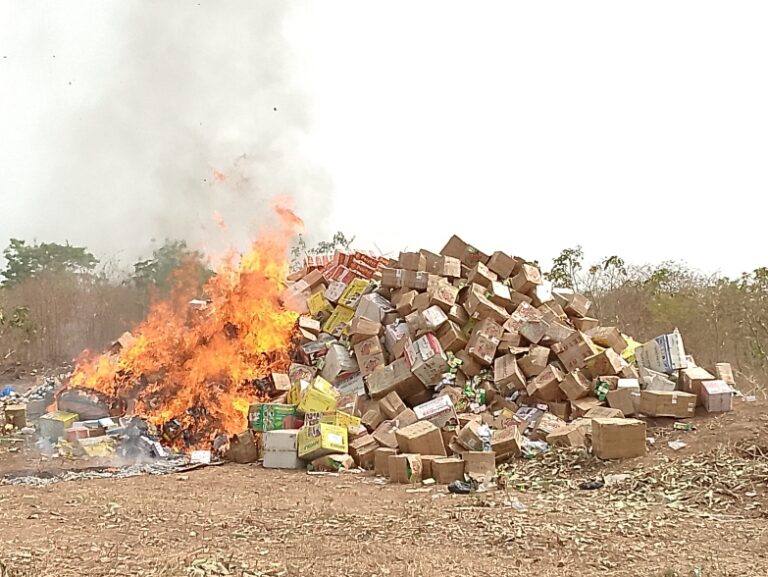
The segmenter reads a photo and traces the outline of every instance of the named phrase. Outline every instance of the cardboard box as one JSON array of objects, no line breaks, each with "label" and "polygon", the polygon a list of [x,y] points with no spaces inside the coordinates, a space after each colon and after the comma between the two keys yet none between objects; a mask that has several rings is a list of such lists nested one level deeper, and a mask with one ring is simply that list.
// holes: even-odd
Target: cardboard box
[{"label": "cardboard box", "polygon": [[449,322],[446,313],[438,306],[433,305],[427,308],[420,313],[420,329],[418,335],[419,337],[426,333],[435,332],[435,333],[444,325]]},{"label": "cardboard box", "polygon": [[583,333],[587,333],[592,330],[599,326],[599,320],[594,318],[588,317],[582,318],[573,318],[572,322],[576,330],[577,330]]},{"label": "cardboard box", "polygon": [[532,378],[543,372],[548,367],[548,360],[551,352],[549,348],[537,345],[530,347],[529,353],[518,361],[518,365],[523,373],[528,378]]},{"label": "cardboard box", "polygon": [[577,332],[572,335],[560,343],[553,345],[552,349],[564,367],[566,371],[570,372],[576,369],[580,369],[585,367],[587,359],[599,352],[589,337],[585,333]]},{"label": "cardboard box", "polygon": [[592,304],[590,300],[583,295],[574,292],[567,304],[563,307],[566,313],[570,317],[574,317],[581,318],[586,317],[589,310]]},{"label": "cardboard box", "polygon": [[385,420],[376,428],[372,434],[373,437],[381,446],[394,449],[398,449],[398,443],[394,432],[398,429],[398,424],[392,420]]},{"label": "cardboard box", "polygon": [[298,411],[301,413],[315,412],[322,413],[326,413],[335,411],[337,406],[337,400],[338,396],[320,389],[313,386],[305,391],[298,406]]},{"label": "cardboard box", "polygon": [[389,477],[392,483],[414,484],[422,482],[423,469],[420,455],[414,454],[395,454],[388,457]]},{"label": "cardboard box", "polygon": [[[701,384],[705,381],[715,380],[714,376],[704,369],[699,367],[692,367],[680,371],[678,382],[679,388],[683,391],[700,397]],[[699,397],[699,405],[701,400]]]},{"label": "cardboard box", "polygon": [[299,430],[293,429],[285,429],[281,430],[272,430],[267,432],[262,436],[263,456],[263,466],[266,468],[289,469],[300,469],[304,467],[304,462],[297,456]]},{"label": "cardboard box", "polygon": [[515,390],[523,390],[526,386],[526,379],[521,369],[519,367],[515,355],[509,354],[496,358],[494,364],[494,383],[502,395],[508,396]]},{"label": "cardboard box", "polygon": [[491,284],[498,280],[498,275],[490,270],[485,264],[479,262],[471,269],[466,281],[470,284],[478,284],[486,288],[490,288]]},{"label": "cardboard box", "polygon": [[378,447],[374,453],[374,467],[375,475],[385,477],[389,477],[389,457],[397,454],[398,450],[384,447]]},{"label": "cardboard box", "polygon": [[673,391],[677,389],[677,384],[669,378],[669,376],[663,373],[659,373],[642,367],[639,372],[640,374],[640,380],[644,385],[646,390],[657,391]]},{"label": "cardboard box", "polygon": [[335,387],[341,396],[352,395],[362,396],[366,395],[365,382],[364,378],[358,374],[336,384]]},{"label": "cardboard box", "polygon": [[351,322],[348,334],[353,345],[361,341],[371,337],[377,337],[381,335],[383,331],[383,325],[379,322],[370,320],[363,317],[354,317]]},{"label": "cardboard box", "polygon": [[354,346],[355,356],[359,368],[360,374],[364,377],[371,375],[377,368],[382,367],[386,364],[384,355],[378,336],[373,336],[359,342]]},{"label": "cardboard box", "polygon": [[571,414],[574,419],[584,417],[588,412],[596,407],[604,406],[604,403],[595,397],[586,397],[571,401]]},{"label": "cardboard box", "polygon": [[346,334],[349,325],[354,315],[354,310],[341,306],[337,306],[323,326],[323,331],[337,338],[338,338]]},{"label": "cardboard box", "polygon": [[370,320],[382,323],[386,314],[395,310],[391,303],[379,294],[374,293],[370,293],[362,296],[355,312],[354,316],[366,318]]},{"label": "cardboard box", "polygon": [[735,386],[736,384],[732,368],[729,363],[717,363],[714,368],[715,374],[718,380],[722,380],[727,384],[731,386]]},{"label": "cardboard box", "polygon": [[355,463],[362,468],[369,469],[373,468],[374,464],[375,452],[378,447],[377,441],[370,435],[364,435],[349,443],[349,455],[353,458]]},{"label": "cardboard box", "polygon": [[248,417],[249,425],[252,430],[259,432],[264,432],[292,428],[291,426],[293,419],[298,416],[297,406],[293,404],[267,403],[256,403],[250,405]]},{"label": "cardboard box", "polygon": [[325,358],[325,363],[321,373],[322,377],[331,383],[345,380],[359,371],[358,363],[351,355],[345,346],[339,343],[331,343]]},{"label": "cardboard box", "polygon": [[597,418],[592,420],[592,445],[594,454],[601,459],[618,459],[642,456],[646,453],[646,422],[635,419],[607,418]]},{"label": "cardboard box", "polygon": [[454,235],[440,252],[441,255],[458,259],[465,265],[469,267],[473,266],[478,262],[487,263],[490,257],[472,246],[466,243],[458,236]]},{"label": "cardboard box", "polygon": [[400,451],[406,453],[415,453],[427,455],[439,455],[446,456],[442,435],[437,427],[428,421],[418,421],[418,422],[403,428],[397,430],[395,433]]},{"label": "cardboard box", "polygon": [[726,412],[732,410],[733,396],[733,389],[723,380],[713,380],[701,383],[700,396],[702,404],[707,412],[711,413],[716,412]]},{"label": "cardboard box", "polygon": [[407,408],[398,394],[394,391],[389,393],[380,400],[379,405],[380,411],[389,419],[393,419]]},{"label": "cardboard box", "polygon": [[618,409],[602,406],[596,406],[587,411],[584,416],[589,419],[602,418],[624,418],[625,415]]},{"label": "cardboard box", "polygon": [[524,294],[529,294],[538,285],[542,284],[543,280],[540,269],[530,264],[523,264],[521,269],[511,280],[511,287],[517,292]]},{"label": "cardboard box", "polygon": [[625,387],[624,388],[620,388],[608,392],[606,399],[610,407],[614,409],[620,410],[624,417],[628,417],[634,415],[635,411],[635,405],[633,399],[633,389]]},{"label": "cardboard box", "polygon": [[567,374],[559,384],[560,389],[571,402],[585,397],[592,391],[592,383],[582,370],[576,369]]},{"label": "cardboard box", "polygon": [[492,450],[496,456],[496,460],[497,464],[505,462],[513,458],[519,457],[522,452],[522,435],[520,429],[516,427],[512,427],[493,431],[492,442]]},{"label": "cardboard box", "polygon": [[552,433],[566,426],[565,421],[546,411],[537,421],[533,428],[531,435],[531,438],[535,440],[545,440]]},{"label": "cardboard box", "polygon": [[441,346],[445,352],[451,352],[455,353],[463,349],[467,346],[468,340],[459,326],[455,322],[449,321],[436,333]]},{"label": "cardboard box", "polygon": [[618,375],[623,365],[622,357],[612,349],[609,348],[591,357],[586,360],[586,371],[594,378]]},{"label": "cardboard box", "polygon": [[567,422],[571,419],[571,407],[570,402],[566,401],[551,401],[547,403],[548,411],[557,417]]},{"label": "cardboard box", "polygon": [[426,271],[427,267],[427,263],[425,255],[417,252],[400,252],[398,263],[398,266],[403,269],[413,271]]},{"label": "cardboard box", "polygon": [[542,401],[557,401],[562,400],[564,396],[560,388],[560,384],[563,380],[564,376],[555,365],[548,365],[541,373],[533,378],[527,385],[526,390],[531,397]]},{"label": "cardboard box", "polygon": [[376,429],[380,426],[384,419],[383,415],[378,407],[370,409],[364,413],[361,419],[361,424],[366,427],[367,431],[372,431]]},{"label": "cardboard box", "polygon": [[464,472],[465,464],[463,460],[459,458],[454,458],[445,458],[435,459],[432,463],[432,473],[433,477],[438,484],[449,484],[455,481],[464,479]]},{"label": "cardboard box", "polygon": [[657,372],[669,374],[676,370],[688,368],[688,364],[682,338],[677,328],[673,333],[659,336],[635,349],[635,357],[640,368],[646,368]]},{"label": "cardboard box", "polygon": [[517,262],[513,258],[502,252],[496,251],[491,256],[487,264],[488,268],[495,273],[502,279],[506,279],[510,277],[515,270]]},{"label": "cardboard box", "polygon": [[422,466],[422,473],[423,479],[434,479],[433,472],[433,468],[432,468],[434,461],[445,458],[445,455],[425,455],[421,454]]},{"label": "cardboard box", "polygon": [[398,323],[396,324],[388,325],[384,330],[385,345],[392,358],[396,360],[403,357],[405,349],[408,344],[409,338],[408,328],[406,323]]},{"label": "cardboard box", "polygon": [[455,354],[456,358],[461,361],[460,370],[462,373],[468,377],[473,377],[478,375],[482,372],[483,368],[478,361],[465,350],[461,350]]},{"label": "cardboard box", "polygon": [[449,320],[455,322],[458,326],[464,326],[469,320],[469,316],[465,308],[461,304],[453,305],[448,313]]},{"label": "cardboard box", "polygon": [[627,343],[618,328],[614,327],[597,327],[587,331],[587,334],[596,345],[614,350],[617,354],[621,354],[627,347]]},{"label": "cardboard box", "polygon": [[437,338],[434,334],[428,333],[407,346],[405,352],[405,357],[412,373],[423,383],[427,385],[435,384],[441,380],[443,374],[448,368],[447,359]]},{"label": "cardboard box", "polygon": [[450,397],[446,395],[441,395],[429,401],[414,407],[413,410],[416,417],[419,421],[427,421],[439,428],[458,424],[458,417],[455,411],[454,405]]},{"label": "cardboard box", "polygon": [[533,344],[539,344],[545,336],[550,330],[550,325],[542,319],[538,319],[536,320],[531,320],[524,323],[519,329],[519,334],[529,342]]},{"label": "cardboard box", "polygon": [[509,315],[504,308],[495,304],[482,293],[471,291],[464,305],[464,307],[469,315],[477,319],[490,319],[501,324],[506,322],[509,318]]},{"label": "cardboard box", "polygon": [[396,308],[396,312],[401,316],[404,317],[412,313],[415,309],[414,302],[419,293],[413,289],[404,293],[398,298],[393,300]]},{"label": "cardboard box", "polygon": [[479,434],[479,430],[481,426],[477,421],[469,421],[459,432],[457,436],[457,440],[460,445],[469,450],[478,451],[483,451],[483,441]]},{"label": "cardboard box", "polygon": [[27,418],[26,405],[20,404],[14,404],[12,405],[7,405],[4,410],[5,419],[5,423],[17,429],[21,429],[27,426]]},{"label": "cardboard box", "polygon": [[347,435],[347,428],[321,423],[316,428],[319,434],[313,436],[312,428],[306,426],[301,429],[298,434],[298,454],[299,458],[310,461],[322,456],[334,453],[346,453],[348,448]]},{"label": "cardboard box", "polygon": [[319,472],[336,472],[342,470],[349,470],[355,467],[355,462],[350,455],[344,454],[330,454],[313,459],[307,470]]},{"label": "cardboard box", "polygon": [[646,390],[641,392],[639,412],[650,417],[663,417],[686,418],[694,416],[697,402],[697,396],[689,393],[677,391],[650,391]]},{"label": "cardboard box", "polygon": [[322,423],[333,425],[345,428],[354,427],[361,425],[361,418],[345,412],[336,410],[336,411],[322,414],[320,421]]},{"label": "cardboard box", "polygon": [[469,451],[462,454],[464,462],[464,474],[471,476],[492,476],[496,474],[496,456],[494,452],[490,451]]},{"label": "cardboard box", "polygon": [[78,418],[78,414],[62,411],[54,411],[41,416],[38,422],[39,432],[39,436],[48,440],[54,443],[65,436],[66,429],[70,428]]},{"label": "cardboard box", "polygon": [[550,433],[546,438],[546,442],[553,446],[570,447],[586,447],[586,435],[585,428],[576,423],[572,423],[557,429]]}]

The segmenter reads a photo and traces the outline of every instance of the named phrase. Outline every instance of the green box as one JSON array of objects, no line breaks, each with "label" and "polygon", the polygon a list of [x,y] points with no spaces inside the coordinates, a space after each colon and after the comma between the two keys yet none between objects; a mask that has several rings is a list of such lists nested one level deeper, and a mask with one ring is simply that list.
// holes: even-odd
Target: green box
[{"label": "green box", "polygon": [[[257,403],[252,405],[249,410],[249,418],[250,428],[257,432],[264,432],[294,428],[294,418],[298,416],[297,409],[297,405],[290,404],[270,403]],[[290,421],[286,427],[286,418]]]}]

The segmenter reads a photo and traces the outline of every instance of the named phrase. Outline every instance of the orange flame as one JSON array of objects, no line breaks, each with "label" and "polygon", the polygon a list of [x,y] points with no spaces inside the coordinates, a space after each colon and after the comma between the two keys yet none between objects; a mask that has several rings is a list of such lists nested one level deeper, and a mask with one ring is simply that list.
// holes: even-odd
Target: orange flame
[{"label": "orange flame", "polygon": [[249,404],[263,398],[255,382],[273,372],[285,371],[290,363],[290,347],[297,314],[284,308],[281,298],[288,269],[286,255],[292,229],[263,235],[252,245],[252,250],[235,262],[234,258],[227,259],[203,288],[208,305],[191,306],[190,299],[195,296],[193,279],[183,269],[178,271],[175,281],[176,291],[172,298],[154,305],[146,319],[133,332],[134,338],[117,354],[80,359],[67,387],[89,389],[126,402],[134,415],[140,415],[160,428],[172,421],[180,433],[170,444],[186,448],[209,448],[211,442],[219,433],[234,434],[245,429]]}]

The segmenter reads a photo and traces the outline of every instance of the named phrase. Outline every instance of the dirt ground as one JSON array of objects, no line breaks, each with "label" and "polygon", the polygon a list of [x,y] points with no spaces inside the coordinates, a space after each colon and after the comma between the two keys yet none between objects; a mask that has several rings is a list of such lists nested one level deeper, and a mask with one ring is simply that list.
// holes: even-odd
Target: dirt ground
[{"label": "dirt ground", "polygon": [[[645,458],[605,464],[561,454],[542,461],[516,461],[506,489],[465,496],[450,495],[444,486],[428,487],[384,484],[369,473],[322,476],[266,470],[257,465],[227,465],[174,475],[62,482],[44,487],[0,485],[0,576],[206,576],[210,575],[263,576],[473,576],[522,575],[579,577],[597,575],[670,577],[768,575],[768,459],[762,455],[768,445],[767,404],[739,402],[734,414],[696,418],[697,432],[674,432],[669,421],[654,422],[649,432],[656,440]],[[0,455],[0,476],[22,470],[56,470],[62,466],[21,451]],[[620,486],[588,491],[576,488],[579,481],[622,472],[632,478]],[[666,445],[669,439],[682,439],[689,445],[676,453]]]}]

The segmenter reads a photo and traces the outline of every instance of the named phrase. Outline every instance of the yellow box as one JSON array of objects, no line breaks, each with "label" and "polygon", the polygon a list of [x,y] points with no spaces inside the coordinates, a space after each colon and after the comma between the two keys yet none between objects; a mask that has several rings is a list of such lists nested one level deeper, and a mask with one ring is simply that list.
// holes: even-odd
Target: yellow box
[{"label": "yellow box", "polygon": [[361,297],[369,287],[370,281],[363,279],[354,279],[344,291],[338,301],[339,305],[354,309],[357,305]]},{"label": "yellow box", "polygon": [[298,407],[299,411],[304,413],[311,412],[317,412],[322,413],[335,412],[337,404],[337,397],[329,393],[313,387],[310,387],[303,395]]},{"label": "yellow box", "polygon": [[322,423],[313,430],[319,430],[319,434],[315,436],[310,436],[308,427],[303,427],[298,434],[298,455],[300,459],[311,460],[330,454],[337,453],[347,453],[348,449],[348,444],[347,429],[343,427]]},{"label": "yellow box", "polygon": [[334,310],[330,317],[323,326],[323,331],[336,337],[339,337],[348,333],[349,325],[354,316],[354,310],[341,306],[337,306]]},{"label": "yellow box", "polygon": [[322,291],[318,291],[310,296],[307,300],[307,305],[312,316],[316,317],[322,313],[332,313],[333,307],[325,297]]},{"label": "yellow box", "polygon": [[329,424],[345,428],[345,429],[353,426],[357,426],[361,425],[361,418],[355,416],[342,411],[336,411],[323,414],[321,418],[320,422],[324,424]]}]

